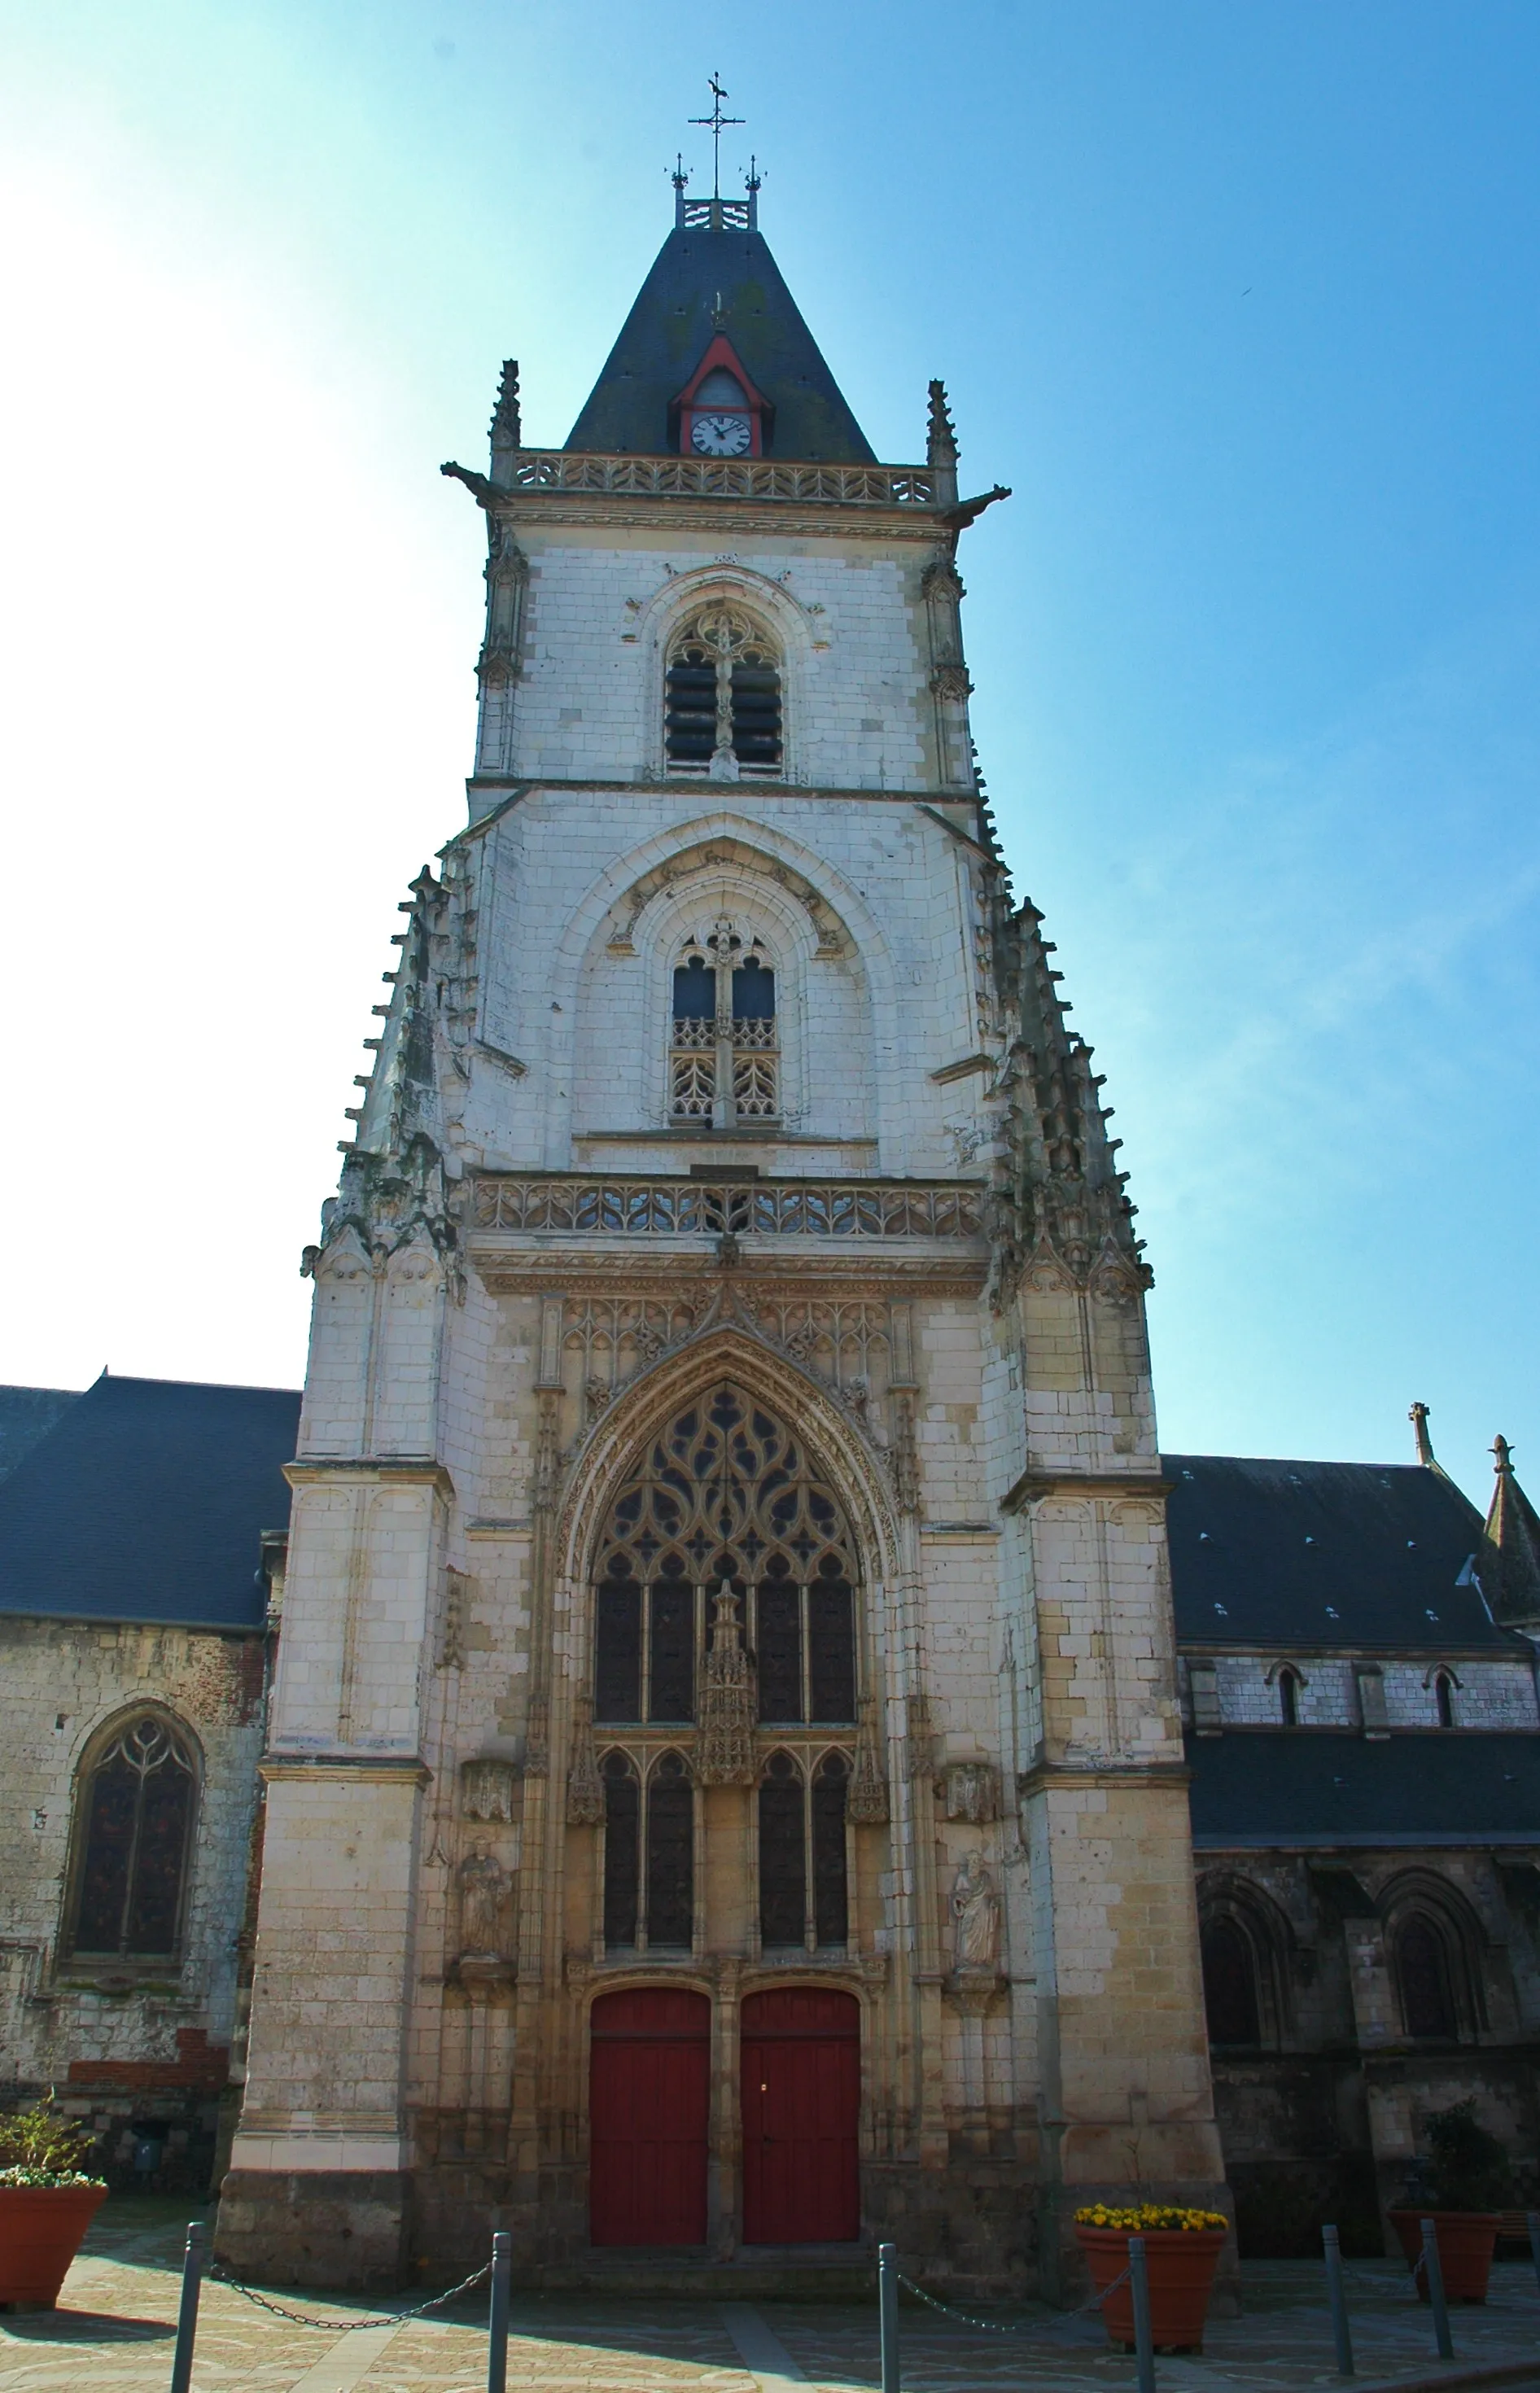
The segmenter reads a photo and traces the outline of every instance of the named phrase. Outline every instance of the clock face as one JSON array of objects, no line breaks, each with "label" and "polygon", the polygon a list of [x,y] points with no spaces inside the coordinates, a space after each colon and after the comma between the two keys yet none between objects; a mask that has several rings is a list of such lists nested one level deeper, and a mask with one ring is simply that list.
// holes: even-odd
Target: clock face
[{"label": "clock face", "polygon": [[751,430],[750,417],[745,413],[712,412],[694,415],[691,438],[693,449],[702,454],[715,456],[735,456],[744,454],[750,447]]}]

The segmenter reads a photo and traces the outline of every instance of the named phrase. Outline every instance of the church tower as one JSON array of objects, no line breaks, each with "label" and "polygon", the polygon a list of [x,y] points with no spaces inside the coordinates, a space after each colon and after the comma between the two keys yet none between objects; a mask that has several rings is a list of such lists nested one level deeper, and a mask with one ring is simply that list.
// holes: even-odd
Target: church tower
[{"label": "church tower", "polygon": [[930,2281],[979,2291],[1059,2290],[1077,2203],[1142,2191],[1212,2203],[1223,2190],[1209,2086],[1142,1260],[1090,1050],[1069,1028],[1039,915],[1013,903],[972,756],[958,549],[1000,490],[964,496],[944,389],[932,384],[924,464],[878,463],[783,281],[747,199],[694,201],[677,177],[675,221],[565,447],[525,446],[515,366],[504,366],[487,473],[446,465],[486,519],[487,620],[469,821],[411,885],[338,1191],[306,1261],[315,1302],[271,1731],[248,2079],[218,2237],[234,2265],[310,2282],[369,2282],[476,2255],[502,2225],[530,2282],[683,2283],[731,2262],[737,2286],[802,2282],[884,2236]]}]

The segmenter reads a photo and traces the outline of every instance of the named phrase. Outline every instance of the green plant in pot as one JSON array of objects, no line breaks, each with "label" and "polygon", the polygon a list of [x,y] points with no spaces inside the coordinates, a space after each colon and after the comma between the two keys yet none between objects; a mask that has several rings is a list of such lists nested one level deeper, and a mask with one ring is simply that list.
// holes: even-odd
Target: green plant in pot
[{"label": "green plant in pot", "polygon": [[1484,2301],[1500,2223],[1498,2213],[1515,2199],[1510,2164],[1501,2142],[1479,2123],[1474,2097],[1428,2115],[1422,2125],[1429,2154],[1416,2164],[1404,2203],[1391,2208],[1389,2218],[1410,2265],[1416,2270],[1419,2296],[1429,2299],[1425,2269],[1420,2269],[1423,2218],[1433,2219],[1445,2294],[1450,2300]]},{"label": "green plant in pot", "polygon": [[94,2139],[89,2132],[59,2114],[51,2094],[20,2112],[0,2113],[0,2303],[52,2307],[91,2220],[106,2194],[106,2183],[85,2166]]}]

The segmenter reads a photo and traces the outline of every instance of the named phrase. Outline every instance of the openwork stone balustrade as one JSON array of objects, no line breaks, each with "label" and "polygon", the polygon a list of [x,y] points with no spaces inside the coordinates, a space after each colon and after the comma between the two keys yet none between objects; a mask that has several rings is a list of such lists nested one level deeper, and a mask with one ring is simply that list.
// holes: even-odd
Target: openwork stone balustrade
[{"label": "openwork stone balustrade", "polygon": [[514,490],[590,491],[826,502],[871,506],[933,506],[939,503],[934,473],[924,467],[845,465],[784,463],[760,459],[717,460],[703,458],[521,451],[508,462],[497,486]]},{"label": "openwork stone balustrade", "polygon": [[655,1235],[759,1235],[868,1239],[915,1237],[972,1239],[983,1235],[981,1186],[943,1183],[895,1186],[804,1182],[722,1183],[602,1179],[531,1179],[479,1177],[475,1187],[473,1222],[477,1229]]}]

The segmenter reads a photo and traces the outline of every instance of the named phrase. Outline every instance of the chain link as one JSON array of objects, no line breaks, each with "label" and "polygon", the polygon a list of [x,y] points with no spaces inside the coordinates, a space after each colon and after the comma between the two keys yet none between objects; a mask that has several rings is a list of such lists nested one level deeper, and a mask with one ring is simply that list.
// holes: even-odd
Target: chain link
[{"label": "chain link", "polygon": [[1071,2320],[1100,2309],[1114,2292],[1128,2281],[1130,2271],[1128,2267],[1100,2293],[1064,2318],[1040,2326],[1034,2321],[1015,2326],[975,2318],[940,2300],[900,2271],[897,2282],[933,2309],[976,2330],[1014,2336],[1056,2333]]},{"label": "chain link", "polygon": [[327,2329],[338,2333],[400,2325],[440,2308],[490,2278],[492,2269],[489,2262],[454,2286],[413,2307],[399,2311],[342,2321],[307,2316],[271,2300],[229,2273],[217,2262],[211,2263],[205,2273],[208,2280],[238,2293],[243,2298],[286,2322],[307,2328]]}]

